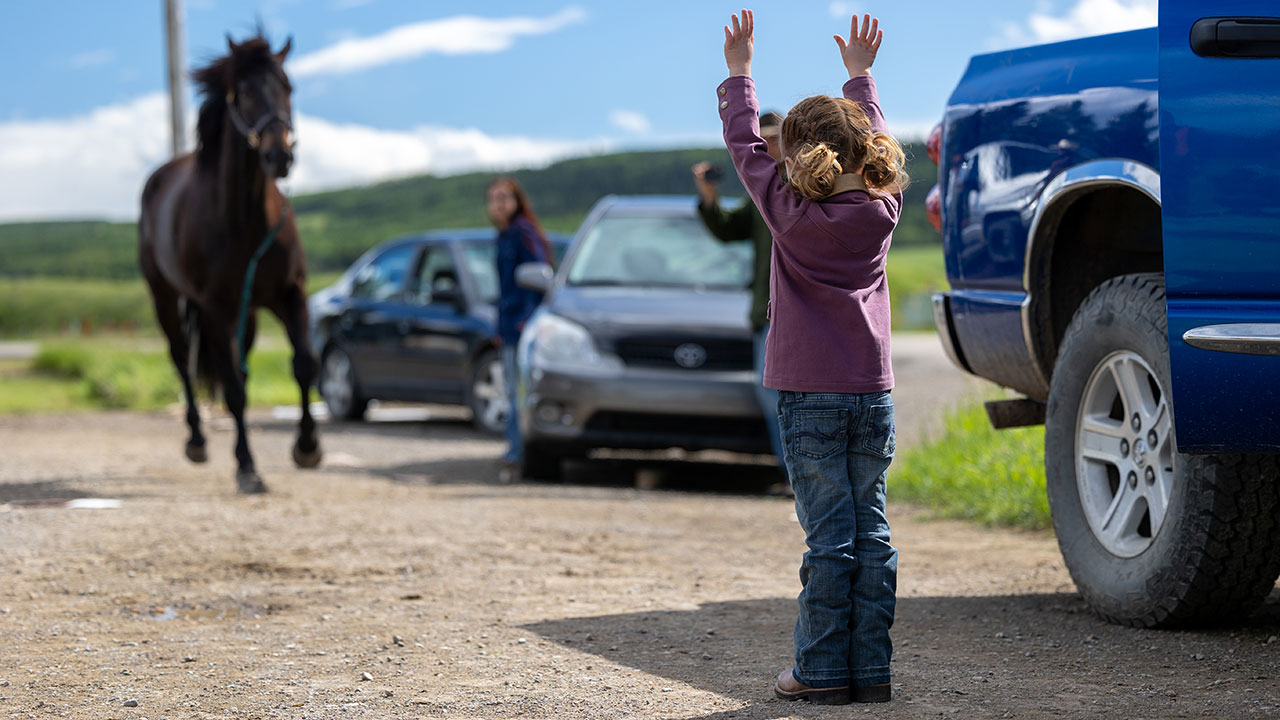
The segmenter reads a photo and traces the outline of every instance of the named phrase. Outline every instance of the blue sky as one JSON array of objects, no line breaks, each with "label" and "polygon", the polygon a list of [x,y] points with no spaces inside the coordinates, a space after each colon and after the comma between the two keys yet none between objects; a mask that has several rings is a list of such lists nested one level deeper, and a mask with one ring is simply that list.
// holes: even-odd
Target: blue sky
[{"label": "blue sky", "polygon": [[[287,67],[294,80],[299,159],[290,192],[358,184],[402,175],[539,165],[567,156],[621,149],[717,144],[720,130],[712,91],[725,74],[721,27],[736,6],[701,1],[603,2],[546,1],[416,2],[389,0],[185,0],[187,68],[195,67],[225,51],[225,32],[243,39],[259,17],[277,46],[292,34],[295,47]],[[0,101],[0,219],[76,216],[130,217],[145,173],[168,156],[161,0],[35,2],[21,0],[0,5],[0,64],[8,68]],[[989,0],[979,4],[937,0],[788,2],[757,1],[756,77],[763,105],[782,110],[811,93],[836,93],[844,77],[831,34],[847,31],[850,11],[877,13],[887,35],[874,71],[890,126],[904,138],[922,135],[939,117],[947,96],[973,53],[1155,23],[1155,0]]]}]

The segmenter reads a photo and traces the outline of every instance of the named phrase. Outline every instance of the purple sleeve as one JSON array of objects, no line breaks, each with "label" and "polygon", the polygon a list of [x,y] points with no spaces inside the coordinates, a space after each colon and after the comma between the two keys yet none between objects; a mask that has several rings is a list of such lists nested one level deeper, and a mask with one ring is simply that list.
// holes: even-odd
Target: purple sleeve
[{"label": "purple sleeve", "polygon": [[[888,134],[888,127],[879,103],[878,94],[875,81],[870,75],[863,75],[849,79],[843,86],[842,90],[845,98],[858,104],[867,115],[873,132],[879,132]],[[901,193],[884,196],[895,204],[895,211],[900,211],[903,201]]]},{"label": "purple sleeve", "polygon": [[802,216],[807,201],[793,191],[777,172],[777,164],[768,153],[766,144],[759,132],[759,107],[754,88],[754,82],[748,75],[734,75],[722,82],[717,90],[717,101],[723,125],[724,139],[741,182],[776,239]]}]

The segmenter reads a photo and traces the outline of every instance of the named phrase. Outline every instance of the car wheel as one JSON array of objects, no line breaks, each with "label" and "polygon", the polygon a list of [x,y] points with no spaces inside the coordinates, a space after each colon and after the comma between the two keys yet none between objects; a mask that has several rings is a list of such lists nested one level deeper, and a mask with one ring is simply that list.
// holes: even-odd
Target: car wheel
[{"label": "car wheel", "polygon": [[1176,451],[1163,280],[1159,274],[1120,276],[1101,285],[1081,304],[1064,336],[1051,381],[1046,416],[1045,461],[1049,500],[1055,532],[1067,567],[1080,592],[1093,609],[1110,622],[1145,627],[1238,622],[1269,593],[1280,573],[1277,512],[1280,465],[1273,455],[1186,455]]},{"label": "car wheel", "polygon": [[357,386],[353,365],[348,354],[339,347],[332,347],[323,355],[319,384],[319,390],[332,418],[342,420],[363,420],[369,400],[362,397]]},{"label": "car wheel", "polygon": [[544,481],[558,481],[562,479],[562,461],[568,456],[543,445],[535,443],[526,442],[522,449],[522,456],[520,466],[522,478]]},{"label": "car wheel", "polygon": [[507,381],[500,354],[491,350],[483,353],[474,364],[468,396],[468,404],[473,414],[473,422],[476,428],[487,433],[498,434],[505,431],[510,413],[510,402],[508,396]]}]

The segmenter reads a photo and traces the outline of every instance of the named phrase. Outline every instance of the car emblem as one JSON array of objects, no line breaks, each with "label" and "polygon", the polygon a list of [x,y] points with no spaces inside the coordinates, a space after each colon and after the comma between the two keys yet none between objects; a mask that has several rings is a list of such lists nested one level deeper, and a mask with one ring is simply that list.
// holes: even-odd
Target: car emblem
[{"label": "car emblem", "polygon": [[707,361],[707,354],[705,349],[700,345],[693,343],[686,343],[677,347],[674,352],[674,358],[677,364],[688,369],[694,369],[702,366]]}]

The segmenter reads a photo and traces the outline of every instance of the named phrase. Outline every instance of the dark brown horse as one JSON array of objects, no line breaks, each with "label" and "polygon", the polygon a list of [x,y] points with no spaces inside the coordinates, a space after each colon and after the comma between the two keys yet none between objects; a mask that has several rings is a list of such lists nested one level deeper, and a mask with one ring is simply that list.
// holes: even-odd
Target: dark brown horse
[{"label": "dark brown horse", "polygon": [[237,489],[243,494],[266,491],[250,453],[244,421],[247,354],[253,342],[256,308],[267,308],[282,321],[293,348],[293,371],[301,393],[302,416],[292,458],[299,467],[315,467],[322,459],[314,422],[309,411],[309,392],[317,369],[309,347],[305,259],[292,213],[275,180],[287,176],[292,160],[290,84],[282,66],[292,41],[274,54],[262,34],[238,45],[228,37],[229,54],[192,73],[204,99],[198,117],[197,151],[175,158],[152,173],[142,194],[139,260],[188,401],[186,456],[195,463],[206,462],[207,455],[193,384],[193,373],[221,386],[225,401],[236,422]]}]

